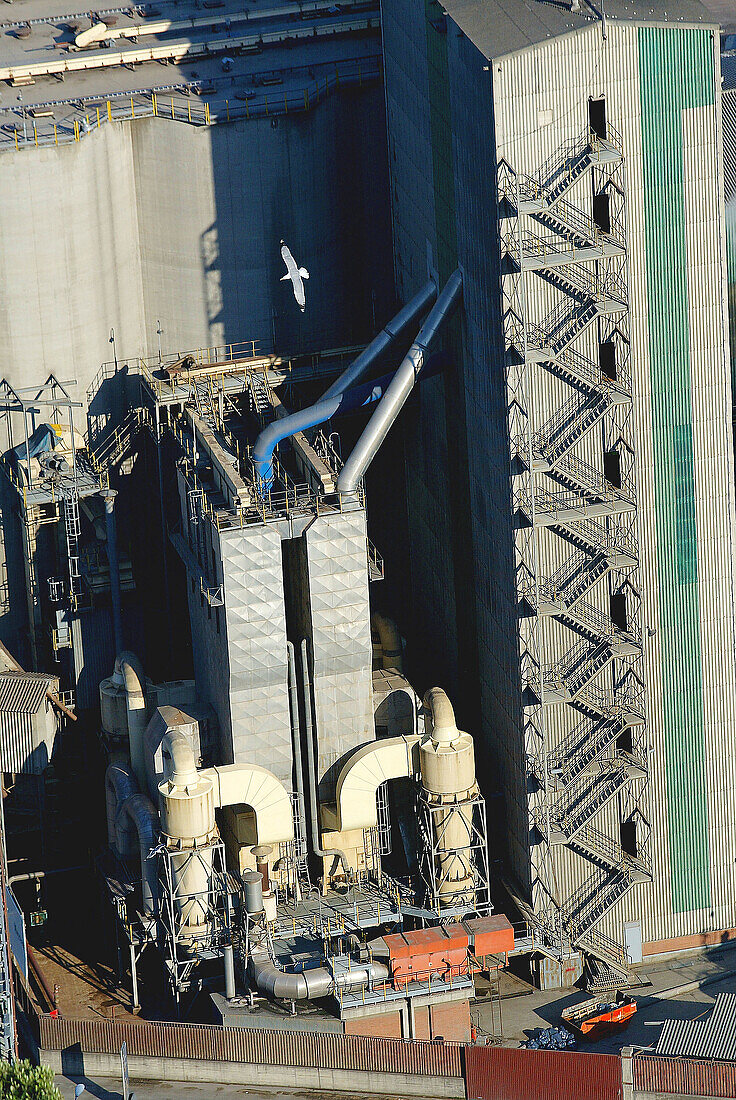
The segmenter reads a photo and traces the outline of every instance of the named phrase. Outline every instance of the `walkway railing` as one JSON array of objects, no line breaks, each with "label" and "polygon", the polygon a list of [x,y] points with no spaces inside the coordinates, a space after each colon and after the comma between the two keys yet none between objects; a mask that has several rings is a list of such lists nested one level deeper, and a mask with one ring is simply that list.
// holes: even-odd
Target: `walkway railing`
[{"label": "walkway railing", "polygon": [[[140,90],[82,103],[82,107],[75,109],[76,100],[59,100],[30,105],[24,109],[21,122],[17,121],[18,107],[0,109],[0,151],[43,146],[55,146],[77,142],[106,124],[158,117],[198,126],[309,112],[340,88],[362,86],[381,78],[381,58],[375,57],[343,61],[322,75],[307,80],[302,87],[283,89],[279,86],[281,78],[274,74],[271,84],[267,73],[262,86],[245,88],[241,94],[248,98],[239,99],[234,89],[226,95],[199,82]],[[68,117],[58,119],[53,116],[65,109]],[[2,124],[3,115],[13,117],[12,123]],[[213,101],[204,98],[204,94],[215,97]]]}]

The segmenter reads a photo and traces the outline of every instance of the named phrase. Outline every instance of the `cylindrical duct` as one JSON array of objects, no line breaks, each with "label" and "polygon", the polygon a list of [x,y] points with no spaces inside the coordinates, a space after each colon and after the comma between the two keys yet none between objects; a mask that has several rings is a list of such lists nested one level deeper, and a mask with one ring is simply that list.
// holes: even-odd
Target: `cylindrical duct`
[{"label": "cylindrical duct", "polygon": [[478,791],[475,773],[474,747],[471,735],[457,729],[451,704],[443,689],[433,688],[425,694],[425,735],[419,746],[420,768],[424,798],[431,816],[434,839],[434,869],[436,893],[442,906],[473,905],[475,900],[473,868],[473,810]]},{"label": "cylindrical duct", "polygon": [[260,914],[263,910],[263,882],[262,875],[256,871],[251,871],[245,873],[242,877],[244,885],[244,900],[247,913],[251,915],[255,915]]},{"label": "cylindrical duct", "polygon": [[189,742],[182,733],[168,733],[166,739],[167,755],[164,760],[168,775],[159,785],[162,830],[168,847],[173,850],[170,857],[174,884],[174,903],[181,922],[181,934],[197,939],[206,933],[209,914],[209,892],[212,875],[213,857],[212,843],[217,837],[212,780],[197,772]]},{"label": "cylindrical duct", "polygon": [[236,995],[235,978],[234,955],[232,944],[226,944],[223,951],[224,959],[225,989],[225,996],[228,1001],[232,1001]]}]

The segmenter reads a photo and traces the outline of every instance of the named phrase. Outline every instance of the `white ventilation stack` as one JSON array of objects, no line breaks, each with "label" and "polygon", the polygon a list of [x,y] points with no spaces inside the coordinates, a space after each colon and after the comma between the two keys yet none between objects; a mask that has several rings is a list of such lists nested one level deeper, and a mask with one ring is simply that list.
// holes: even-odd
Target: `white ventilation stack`
[{"label": "white ventilation stack", "polygon": [[431,826],[433,850],[433,893],[441,908],[475,905],[473,814],[478,795],[476,779],[473,738],[467,733],[457,729],[452,705],[443,689],[433,687],[425,695],[425,734],[418,746],[423,800]]}]

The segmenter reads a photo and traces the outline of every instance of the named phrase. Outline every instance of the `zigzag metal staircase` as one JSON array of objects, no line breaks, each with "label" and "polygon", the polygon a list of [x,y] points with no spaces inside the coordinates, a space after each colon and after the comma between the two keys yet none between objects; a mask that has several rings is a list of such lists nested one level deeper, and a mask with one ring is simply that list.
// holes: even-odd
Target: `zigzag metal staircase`
[{"label": "zigzag metal staircase", "polygon": [[[625,243],[621,218],[610,217],[611,200],[623,207],[621,142],[610,128],[604,140],[589,130],[554,154],[534,177],[518,174],[505,162],[499,167],[499,204],[502,215],[502,262],[513,502],[517,521],[516,557],[527,758],[531,789],[530,818],[534,872],[545,886],[535,901],[535,921],[585,951],[597,990],[628,981],[629,967],[624,948],[599,930],[598,925],[633,886],[652,878],[644,850],[625,851],[620,836],[610,836],[601,828],[635,809],[647,770],[640,674],[641,640],[636,617],[638,548],[632,532],[636,509],[632,447],[627,435],[631,417],[631,382],[626,360],[628,352]],[[591,173],[600,224],[569,200],[571,190]],[[591,461],[599,437],[603,449],[616,450],[619,475],[610,480]],[[566,849],[566,896],[559,895],[553,853]],[[612,610],[614,598],[627,601],[624,623]],[[597,344],[598,362],[586,352]],[[567,395],[553,404],[549,393]]]}]

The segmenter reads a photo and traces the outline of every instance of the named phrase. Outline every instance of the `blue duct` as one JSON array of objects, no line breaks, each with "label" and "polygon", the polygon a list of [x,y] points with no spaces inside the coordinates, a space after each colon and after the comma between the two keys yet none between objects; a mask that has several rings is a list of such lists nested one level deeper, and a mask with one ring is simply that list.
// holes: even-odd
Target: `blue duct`
[{"label": "blue duct", "polygon": [[417,323],[436,299],[437,289],[434,282],[430,280],[418,294],[407,303],[364,350],[332,384],[317,404],[269,424],[260,434],[255,443],[253,454],[253,464],[255,472],[264,492],[270,490],[273,480],[272,455],[280,442],[296,433],[318,425],[331,418],[340,406],[331,403],[362,377],[371,366],[407,328]]},{"label": "blue duct", "polygon": [[[332,419],[364,408],[381,399],[393,379],[395,372],[391,372],[376,379],[352,388],[329,399],[325,399],[276,423],[278,426],[289,420],[289,430],[280,438],[285,438]],[[256,471],[262,480],[260,484],[262,494],[267,493],[273,481],[272,460],[273,451],[259,463],[255,449],[253,459]],[[430,358],[422,373],[422,379],[431,378],[444,370],[451,360],[448,352],[439,352]]]}]

